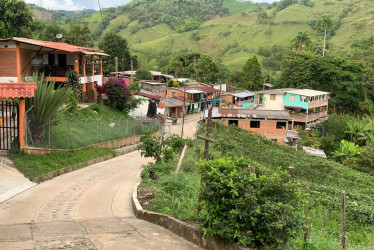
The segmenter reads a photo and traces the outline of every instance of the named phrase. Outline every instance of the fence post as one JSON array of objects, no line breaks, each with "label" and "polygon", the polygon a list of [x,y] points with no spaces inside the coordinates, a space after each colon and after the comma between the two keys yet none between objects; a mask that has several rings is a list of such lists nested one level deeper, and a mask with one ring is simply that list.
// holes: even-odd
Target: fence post
[{"label": "fence post", "polygon": [[125,137],[127,137],[128,128],[129,122],[129,118],[127,118],[127,123],[125,133]]},{"label": "fence post", "polygon": [[120,137],[122,137],[121,128],[121,121],[124,116],[123,114],[118,121],[119,125],[119,127],[118,125],[119,129],[120,133],[119,132]]},{"label": "fence post", "polygon": [[[28,109],[25,113],[25,132],[26,130],[25,135],[25,140],[26,148],[28,144],[27,139],[27,131],[29,130],[28,127],[27,115],[30,110],[35,106],[33,105],[32,105],[29,110]],[[31,131],[30,133],[30,137],[32,138]]]},{"label": "fence post", "polygon": [[346,209],[345,211],[346,206],[346,202],[345,191],[343,191],[342,194],[342,201],[341,206],[342,216],[341,233],[341,241],[342,249],[345,250],[346,248]]},{"label": "fence post", "polygon": [[87,128],[86,130],[87,126],[87,121],[92,117],[89,116],[84,122],[84,146],[88,145],[87,144]]},{"label": "fence post", "polygon": [[99,131],[98,126],[99,120],[104,116],[102,115],[96,122],[96,143],[98,143],[99,142],[98,137],[98,129]]},{"label": "fence post", "polygon": [[109,136],[108,140],[111,140],[111,127],[112,129],[111,125],[112,121],[116,116],[112,117],[109,121]]},{"label": "fence post", "polygon": [[48,148],[51,148],[51,139],[50,141],[51,133],[51,129],[50,125],[51,121],[49,118],[48,125]]}]

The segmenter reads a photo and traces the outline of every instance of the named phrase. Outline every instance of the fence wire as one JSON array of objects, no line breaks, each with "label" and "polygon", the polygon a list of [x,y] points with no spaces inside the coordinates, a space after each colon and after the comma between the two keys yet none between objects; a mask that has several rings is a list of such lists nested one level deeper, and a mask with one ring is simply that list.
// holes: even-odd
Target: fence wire
[{"label": "fence wire", "polygon": [[26,121],[26,147],[32,147],[58,149],[73,149],[93,145],[99,143],[122,139],[142,134],[146,130],[156,130],[160,129],[160,125],[157,119],[143,118],[135,119],[130,117],[120,116],[115,117],[99,116],[86,116],[86,117],[70,115],[59,115],[48,121],[42,128],[34,126],[32,121],[27,118]]}]

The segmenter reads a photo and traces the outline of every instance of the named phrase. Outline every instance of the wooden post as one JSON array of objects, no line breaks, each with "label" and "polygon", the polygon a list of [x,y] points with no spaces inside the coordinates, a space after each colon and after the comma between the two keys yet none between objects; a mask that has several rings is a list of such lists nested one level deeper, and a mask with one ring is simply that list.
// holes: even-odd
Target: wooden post
[{"label": "wooden post", "polygon": [[324,207],[324,230],[323,228],[324,232],[326,232],[327,224],[327,209],[328,208]]},{"label": "wooden post", "polygon": [[346,209],[345,211],[346,202],[345,191],[343,191],[342,194],[342,202],[341,206],[342,216],[341,233],[341,245],[343,250],[347,249],[346,248]]},{"label": "wooden post", "polygon": [[[209,138],[210,134],[211,125],[212,109],[214,107],[211,107],[208,112],[207,128],[206,133],[206,138]],[[205,144],[204,159],[209,160],[210,156],[209,155],[209,141],[207,140],[205,140]]]},{"label": "wooden post", "polygon": [[78,54],[74,54],[74,69],[76,72],[78,76],[79,74],[79,61]]},{"label": "wooden post", "polygon": [[19,83],[22,82],[21,69],[21,58],[20,43],[17,43],[16,46],[16,65],[17,69],[16,67],[17,75],[17,80]]},{"label": "wooden post", "polygon": [[295,168],[291,166],[288,168],[289,175],[291,176],[292,182],[293,184],[294,182],[294,174]]},{"label": "wooden post", "polygon": [[82,69],[83,73],[82,76],[85,77],[86,77],[86,66],[85,68],[86,64],[85,54],[82,54]]},{"label": "wooden post", "polygon": [[174,174],[174,179],[176,178],[178,173],[179,173],[181,167],[185,154],[188,147],[188,146],[186,143],[185,145],[182,152],[179,160],[178,163],[176,170]]},{"label": "wooden post", "polygon": [[103,76],[103,67],[102,56],[99,56],[99,73],[101,76],[102,78]]},{"label": "wooden post", "polygon": [[94,76],[95,74],[94,58],[94,57],[95,56],[91,55],[91,75]]},{"label": "wooden post", "polygon": [[115,57],[115,76],[118,80],[118,57]]}]

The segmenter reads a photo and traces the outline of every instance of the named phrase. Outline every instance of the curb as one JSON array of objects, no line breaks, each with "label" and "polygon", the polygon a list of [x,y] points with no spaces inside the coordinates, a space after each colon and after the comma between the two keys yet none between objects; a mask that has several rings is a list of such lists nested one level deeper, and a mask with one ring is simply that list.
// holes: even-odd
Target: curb
[{"label": "curb", "polygon": [[177,235],[191,242],[196,245],[209,250],[250,250],[250,248],[243,247],[237,244],[228,241],[223,239],[214,238],[214,237],[205,236],[202,230],[193,225],[187,223],[180,220],[167,215],[154,212],[143,209],[139,202],[137,198],[137,190],[140,183],[138,182],[133,189],[132,200],[133,210],[136,217],[143,220],[156,224],[170,230]]},{"label": "curb", "polygon": [[128,146],[114,150],[115,151],[114,155],[109,155],[101,157],[84,162],[79,163],[75,165],[62,168],[48,173],[43,175],[44,176],[37,177],[32,180],[32,182],[39,183],[52,179],[63,174],[67,173],[86,167],[90,165],[108,160],[112,158],[132,152],[137,150],[137,145],[139,144],[134,144],[129,146]]}]

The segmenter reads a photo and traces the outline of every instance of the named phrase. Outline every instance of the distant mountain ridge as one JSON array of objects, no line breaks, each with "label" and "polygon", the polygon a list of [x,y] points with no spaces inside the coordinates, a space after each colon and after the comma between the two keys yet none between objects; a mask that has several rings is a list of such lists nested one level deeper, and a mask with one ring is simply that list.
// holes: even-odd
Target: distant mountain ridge
[{"label": "distant mountain ridge", "polygon": [[336,24],[334,29],[328,31],[327,54],[350,56],[351,50],[351,44],[374,35],[374,5],[371,0],[283,0],[277,3],[265,4],[228,0],[135,0],[126,5],[103,10],[104,23],[99,12],[80,16],[75,22],[86,22],[93,32],[94,40],[99,42],[105,30],[117,33],[128,40],[131,50],[141,56],[146,55],[141,60],[145,64],[152,59],[156,60],[155,66],[163,67],[167,60],[179,53],[191,51],[198,51],[210,54],[219,62],[232,69],[237,69],[242,67],[247,59],[255,54],[259,55],[259,59],[263,62],[267,70],[276,71],[279,67],[279,52],[290,49],[290,41],[295,38],[299,31],[306,31],[311,36],[315,49],[322,48],[322,34],[315,31],[314,27],[316,20],[327,14],[331,15]]}]

